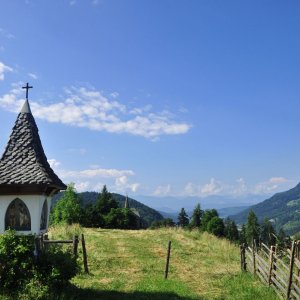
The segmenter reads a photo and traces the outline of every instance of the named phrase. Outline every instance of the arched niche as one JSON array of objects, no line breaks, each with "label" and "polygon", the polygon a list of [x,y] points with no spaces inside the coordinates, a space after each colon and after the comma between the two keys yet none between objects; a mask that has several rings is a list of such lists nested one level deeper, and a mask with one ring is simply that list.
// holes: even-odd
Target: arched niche
[{"label": "arched niche", "polygon": [[17,231],[30,231],[31,229],[31,219],[29,211],[26,205],[21,199],[17,198],[11,202],[7,209],[5,217],[5,230],[9,229],[13,229]]},{"label": "arched niche", "polygon": [[47,227],[48,212],[48,208],[47,199],[45,199],[42,210],[40,224],[40,230],[45,230]]}]

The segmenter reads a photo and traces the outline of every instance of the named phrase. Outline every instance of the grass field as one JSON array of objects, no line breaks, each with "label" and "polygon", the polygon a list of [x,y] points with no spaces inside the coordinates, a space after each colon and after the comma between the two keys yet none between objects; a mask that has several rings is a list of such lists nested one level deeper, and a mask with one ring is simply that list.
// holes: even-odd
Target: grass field
[{"label": "grass field", "polygon": [[[249,274],[240,272],[239,251],[238,247],[223,239],[219,239],[206,233],[192,232],[176,229],[146,230],[134,231],[95,229],[84,229],[87,246],[90,275],[79,274],[72,281],[72,285],[59,296],[60,299],[132,299],[140,300],[147,299],[152,300],[191,299],[277,299],[275,293],[270,289],[264,286]],[[165,259],[168,240],[172,240],[172,246],[170,263],[169,278],[165,281],[164,276]],[[62,237],[57,235],[57,231],[52,231],[53,238]]]}]

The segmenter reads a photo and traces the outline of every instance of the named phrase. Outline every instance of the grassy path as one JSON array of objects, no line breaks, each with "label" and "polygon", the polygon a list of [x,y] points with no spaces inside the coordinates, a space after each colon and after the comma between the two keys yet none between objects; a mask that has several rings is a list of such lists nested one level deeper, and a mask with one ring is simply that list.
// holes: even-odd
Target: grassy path
[{"label": "grassy path", "polygon": [[[131,231],[94,229],[85,229],[89,263],[91,275],[78,275],[73,280],[73,284],[77,287],[77,291],[70,291],[66,299],[136,299],[140,300],[147,299],[151,300],[192,299],[278,299],[272,291],[255,280],[248,274],[240,274],[239,249],[226,240],[218,239],[205,233],[191,232],[173,229]],[[166,250],[168,240],[172,240],[172,246],[169,276],[168,280],[163,280]]]}]

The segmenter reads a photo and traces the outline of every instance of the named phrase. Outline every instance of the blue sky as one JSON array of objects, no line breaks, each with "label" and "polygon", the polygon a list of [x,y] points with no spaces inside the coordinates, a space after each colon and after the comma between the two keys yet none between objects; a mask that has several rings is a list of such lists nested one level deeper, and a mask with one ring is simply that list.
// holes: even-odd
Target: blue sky
[{"label": "blue sky", "polygon": [[300,17],[300,3],[296,1],[237,1],[123,0],[1,1],[0,6],[0,148],[4,148],[25,95],[21,87],[27,82],[34,86],[29,95],[32,110],[38,125],[46,154],[54,169],[65,182],[75,182],[78,191],[91,190],[99,191],[104,183],[112,191],[127,194],[137,199],[141,196],[161,197],[162,206],[165,197],[193,197],[197,199],[216,195],[235,199],[237,205],[242,197],[266,196],[292,187],[299,182],[300,174],[299,150],[300,104]]}]

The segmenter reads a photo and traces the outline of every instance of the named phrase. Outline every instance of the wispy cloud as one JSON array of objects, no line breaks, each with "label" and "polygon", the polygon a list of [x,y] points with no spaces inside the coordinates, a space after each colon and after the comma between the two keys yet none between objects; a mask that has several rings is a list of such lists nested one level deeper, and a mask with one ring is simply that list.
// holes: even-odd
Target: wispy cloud
[{"label": "wispy cloud", "polygon": [[296,183],[283,177],[273,177],[264,181],[253,184],[249,184],[242,178],[237,179],[234,183],[226,183],[221,181],[214,178],[211,178],[208,183],[202,184],[197,184],[192,182],[188,182],[183,188],[183,192],[179,192],[178,195],[184,196],[188,196],[203,197],[215,195],[226,196],[231,196],[236,198],[248,195],[266,195],[271,194],[290,187],[290,185]]},{"label": "wispy cloud", "polygon": [[36,74],[32,73],[28,73],[28,77],[29,75],[32,79],[37,80],[38,78],[38,76]]},{"label": "wispy cloud", "polygon": [[[150,111],[151,106],[147,106],[143,108],[130,108],[118,101],[107,98],[101,92],[94,89],[83,87],[71,87],[65,89],[65,95],[63,101],[52,104],[44,105],[37,102],[31,101],[31,107],[35,117],[48,121],[78,127],[82,127],[94,130],[120,134],[128,134],[145,137],[151,140],[156,140],[163,135],[175,135],[187,133],[191,127],[188,123],[176,121],[174,115],[167,111],[157,112]],[[0,107],[15,112],[19,110],[21,105],[22,99],[20,99],[16,93],[15,87],[8,93],[0,97]]]},{"label": "wispy cloud", "polygon": [[135,182],[131,182],[131,178],[136,174],[132,170],[128,170],[108,169],[98,167],[89,169],[79,170],[67,170],[62,167],[60,162],[55,159],[49,159],[48,161],[51,167],[58,175],[62,180],[68,183],[72,182],[75,183],[75,186],[78,191],[85,191],[89,190],[96,191],[100,190],[104,184],[108,185],[112,191],[125,193],[127,191],[136,192],[140,186],[140,184]]},{"label": "wispy cloud", "polygon": [[160,196],[158,197],[166,196],[170,196],[171,194],[171,185],[169,184],[165,184],[167,185],[161,185],[156,188],[153,194],[155,196]]},{"label": "wispy cloud", "polygon": [[2,28],[0,28],[0,35],[8,39],[12,39],[16,37],[13,35],[13,34]]},{"label": "wispy cloud", "polygon": [[2,62],[0,62],[0,80],[4,80],[4,73],[7,72],[12,72],[13,70],[14,69],[6,65]]}]

